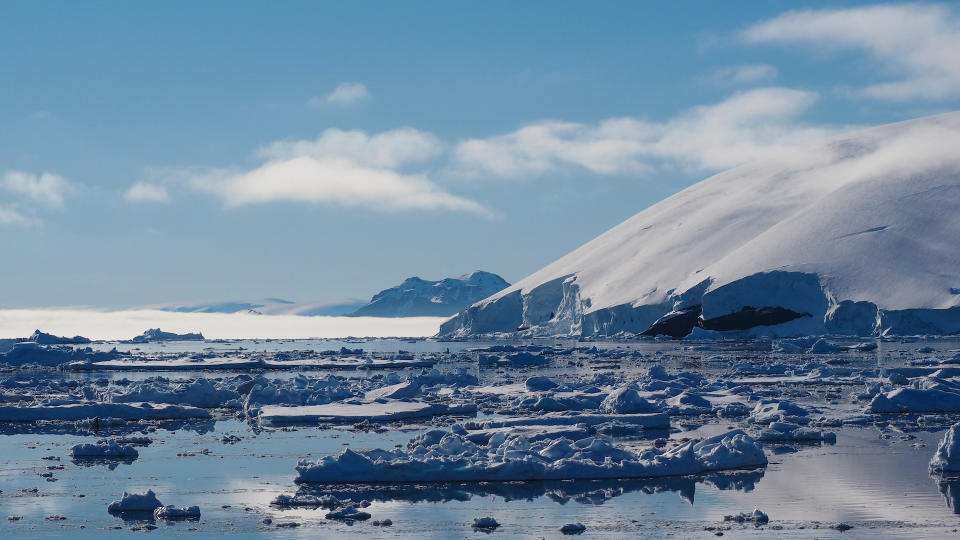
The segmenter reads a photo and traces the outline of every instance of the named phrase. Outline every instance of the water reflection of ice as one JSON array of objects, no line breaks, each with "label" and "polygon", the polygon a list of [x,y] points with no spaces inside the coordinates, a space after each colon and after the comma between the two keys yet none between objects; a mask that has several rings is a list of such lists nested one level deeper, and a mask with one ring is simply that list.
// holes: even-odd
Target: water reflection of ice
[{"label": "water reflection of ice", "polygon": [[647,479],[556,481],[439,483],[409,483],[353,485],[342,484],[314,485],[302,485],[297,493],[311,495],[333,495],[339,499],[353,502],[368,501],[384,502],[397,501],[412,503],[443,503],[453,501],[467,502],[474,497],[498,497],[506,501],[530,501],[543,497],[559,504],[573,503],[591,505],[598,505],[620,496],[630,493],[651,494],[669,492],[677,492],[683,500],[693,504],[697,483],[708,484],[720,490],[752,491],[764,475],[763,469],[752,471],[736,471],[704,475]]}]

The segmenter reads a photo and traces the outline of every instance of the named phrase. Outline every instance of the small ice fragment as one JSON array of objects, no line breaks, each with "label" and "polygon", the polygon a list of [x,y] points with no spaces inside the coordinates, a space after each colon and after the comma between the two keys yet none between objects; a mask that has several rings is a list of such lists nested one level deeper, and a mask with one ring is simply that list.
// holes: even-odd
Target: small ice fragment
[{"label": "small ice fragment", "polygon": [[155,519],[170,520],[200,519],[200,511],[198,506],[178,507],[171,505],[158,507],[154,511],[154,515]]},{"label": "small ice fragment", "polygon": [[494,518],[487,516],[489,517],[475,518],[472,527],[476,529],[485,529],[490,530],[498,528],[500,525]]},{"label": "small ice fragment", "polygon": [[562,534],[580,534],[586,530],[586,526],[581,523],[578,522],[574,523],[568,523],[564,525],[559,529]]}]

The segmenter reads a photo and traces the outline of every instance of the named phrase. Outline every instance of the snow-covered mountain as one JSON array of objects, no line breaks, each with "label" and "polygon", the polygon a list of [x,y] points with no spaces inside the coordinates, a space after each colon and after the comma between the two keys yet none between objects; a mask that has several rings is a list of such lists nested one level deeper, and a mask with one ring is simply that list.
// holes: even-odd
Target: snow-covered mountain
[{"label": "snow-covered mountain", "polygon": [[398,286],[386,289],[374,295],[369,303],[349,315],[353,316],[396,317],[429,316],[450,316],[470,305],[510,286],[498,275],[482,271],[476,271],[462,276],[434,281],[424,280],[418,277],[408,278]]},{"label": "snow-covered mountain", "polygon": [[336,300],[323,302],[300,303],[274,298],[252,300],[204,301],[196,302],[160,304],[145,307],[145,309],[191,313],[251,313],[269,315],[337,316],[343,316],[366,304],[363,300],[353,299]]},{"label": "snow-covered mountain", "polygon": [[440,335],[450,337],[519,330],[535,334],[611,335],[622,331],[679,336],[711,330],[728,333],[780,335],[833,333],[868,335],[872,334],[955,333],[960,331],[960,111],[858,131],[807,148],[789,149],[707,179],[652,206],[531,276],[461,312],[442,326]]}]

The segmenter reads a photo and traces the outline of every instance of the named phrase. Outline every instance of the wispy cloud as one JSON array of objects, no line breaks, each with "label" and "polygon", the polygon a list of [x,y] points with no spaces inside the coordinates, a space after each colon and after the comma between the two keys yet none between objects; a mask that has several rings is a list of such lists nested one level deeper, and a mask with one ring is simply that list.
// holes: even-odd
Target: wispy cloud
[{"label": "wispy cloud", "polygon": [[166,203],[170,201],[170,196],[168,191],[165,186],[144,182],[137,182],[130,187],[123,195],[124,199],[130,203],[140,203],[144,202],[161,203]]},{"label": "wispy cloud", "polygon": [[456,146],[453,165],[455,173],[478,178],[515,178],[541,175],[579,169],[601,175],[642,174],[665,164],[696,170],[714,170],[734,166],[750,160],[789,151],[797,145],[820,138],[832,132],[830,128],[805,126],[796,117],[818,101],[818,95],[812,92],[771,86],[738,93],[717,104],[695,107],[672,119],[660,123],[629,117],[607,119],[594,124],[548,121],[531,124],[507,134],[463,141]]},{"label": "wispy cloud", "polygon": [[76,191],[76,186],[71,183],[61,176],[46,172],[35,174],[12,170],[4,173],[0,184],[7,191],[21,196],[51,208],[60,209],[64,207],[65,198]]},{"label": "wispy cloud", "polygon": [[707,83],[720,86],[728,86],[749,85],[762,83],[765,84],[773,83],[777,78],[778,74],[778,69],[774,66],[767,64],[746,64],[742,65],[726,66],[718,69],[709,74],[705,79]]},{"label": "wispy cloud", "polygon": [[256,155],[265,160],[286,160],[307,155],[317,159],[343,158],[365,166],[395,168],[409,164],[422,162],[440,156],[443,146],[437,137],[429,133],[410,128],[401,128],[372,135],[360,130],[352,130],[326,129],[316,140],[278,141],[265,146],[257,150]]},{"label": "wispy cloud", "polygon": [[407,128],[370,135],[361,131],[326,130],[316,141],[281,141],[261,148],[255,154],[265,162],[250,171],[212,170],[190,173],[188,183],[193,189],[214,195],[230,207],[277,202],[295,202],[347,207],[360,207],[381,211],[405,211],[438,210],[467,212],[489,217],[492,213],[479,203],[450,193],[435,183],[424,172],[407,172],[404,167],[423,163],[437,156],[443,148],[433,135]]},{"label": "wispy cloud", "polygon": [[332,105],[346,106],[365,101],[371,98],[371,94],[367,88],[363,83],[353,82],[344,82],[337,85],[335,89],[324,96],[315,96],[308,101],[308,106],[314,108]]},{"label": "wispy cloud", "polygon": [[34,220],[24,215],[13,205],[4,205],[0,207],[0,226],[15,225],[28,225],[34,222]]},{"label": "wispy cloud", "polygon": [[861,7],[845,9],[805,10],[791,11],[749,27],[741,34],[744,41],[755,44],[800,45],[827,51],[846,49],[859,50],[868,54],[875,60],[880,71],[890,75],[895,80],[870,85],[856,90],[853,94],[882,100],[903,101],[915,99],[943,100],[960,96],[960,15],[948,6],[933,4],[899,4]]}]

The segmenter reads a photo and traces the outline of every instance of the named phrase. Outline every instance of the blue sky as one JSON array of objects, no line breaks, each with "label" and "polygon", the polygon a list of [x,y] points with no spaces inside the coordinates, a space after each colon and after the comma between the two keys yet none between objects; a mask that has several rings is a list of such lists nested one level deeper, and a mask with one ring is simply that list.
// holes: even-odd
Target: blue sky
[{"label": "blue sky", "polygon": [[707,176],[755,157],[848,129],[960,109],[960,7],[948,4],[882,4],[855,2],[548,2],[157,2],[0,2],[0,216],[0,307],[69,306],[125,307],[179,300],[274,297],[306,301],[368,296],[411,275],[434,279],[482,268],[517,281],[644,208]]}]

